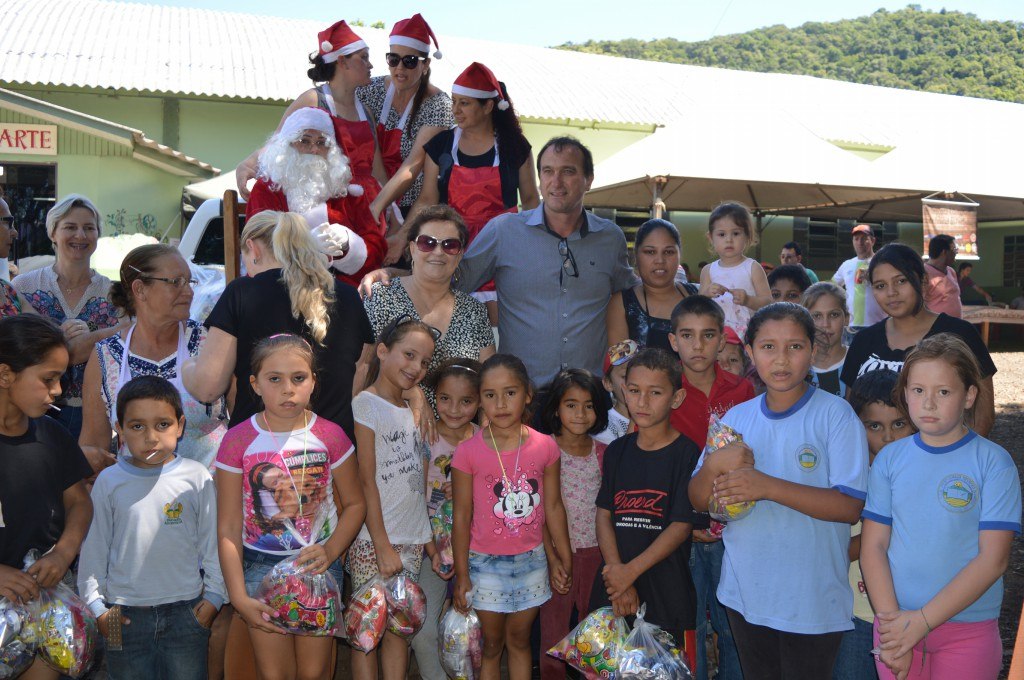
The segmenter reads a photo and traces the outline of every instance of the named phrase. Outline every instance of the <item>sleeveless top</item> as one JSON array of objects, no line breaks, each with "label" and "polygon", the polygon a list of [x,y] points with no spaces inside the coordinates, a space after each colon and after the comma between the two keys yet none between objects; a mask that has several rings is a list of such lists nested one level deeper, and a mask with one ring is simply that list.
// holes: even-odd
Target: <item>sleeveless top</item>
[{"label": "sleeveless top", "polygon": [[[655,347],[664,349],[674,354],[668,338],[672,331],[671,320],[651,316],[648,312],[646,302],[641,302],[632,287],[622,291],[622,300],[630,338],[637,342],[642,347]],[[677,291],[681,285],[685,296],[697,294],[699,289],[692,284],[676,282]]]},{"label": "sleeveless top", "polygon": [[[712,282],[719,284],[728,289],[744,289],[749,297],[755,295],[751,277],[751,267],[757,264],[755,260],[746,257],[740,264],[730,267],[721,266],[719,259],[710,264],[710,277]],[[726,293],[713,299],[722,307],[725,314],[725,325],[731,327],[740,337],[744,339],[747,326],[752,315],[752,310],[748,307],[735,303],[731,293]]]}]

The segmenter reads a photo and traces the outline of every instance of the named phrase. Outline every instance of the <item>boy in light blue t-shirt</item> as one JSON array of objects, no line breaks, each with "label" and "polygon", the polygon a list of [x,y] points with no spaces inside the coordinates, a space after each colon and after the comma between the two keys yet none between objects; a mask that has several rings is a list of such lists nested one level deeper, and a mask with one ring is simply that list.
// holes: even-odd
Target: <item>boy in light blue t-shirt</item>
[{"label": "boy in light blue t-shirt", "polygon": [[731,408],[722,421],[743,436],[743,443],[704,453],[689,487],[694,508],[703,509],[712,493],[720,503],[757,502],[748,516],[728,523],[723,534],[725,553],[718,597],[726,608],[745,676],[830,680],[843,631],[851,629],[853,595],[847,578],[850,527],[860,516],[867,485],[868,455],[865,431],[849,403],[803,381],[811,364],[815,327],[807,309],[783,301],[761,308],[751,320],[744,340],[767,390],[764,395]]}]

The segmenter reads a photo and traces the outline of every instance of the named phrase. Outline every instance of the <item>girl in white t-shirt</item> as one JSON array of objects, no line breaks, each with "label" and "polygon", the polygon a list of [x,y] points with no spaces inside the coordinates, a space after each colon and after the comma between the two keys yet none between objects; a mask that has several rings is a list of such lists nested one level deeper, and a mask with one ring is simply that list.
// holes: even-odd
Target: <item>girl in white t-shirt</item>
[{"label": "girl in white t-shirt", "polygon": [[[355,593],[377,574],[384,580],[401,573],[414,580],[418,579],[425,546],[432,538],[426,509],[424,475],[425,445],[418,432],[415,418],[403,394],[417,386],[426,373],[440,332],[408,315],[401,315],[381,331],[370,366],[366,389],[353,398],[352,404],[359,469],[367,505],[366,520],[348,555],[347,566]],[[351,655],[355,680],[375,680],[378,676],[378,649],[383,656],[382,664],[387,670],[385,677],[405,677],[408,658],[408,641],[388,631],[378,648],[368,653]]]},{"label": "girl in white t-shirt", "polygon": [[757,243],[752,216],[746,206],[737,202],[726,202],[718,205],[709,216],[708,238],[712,248],[720,258],[702,268],[700,279],[700,294],[714,298],[725,312],[725,325],[734,329],[740,337],[744,337],[752,312],[772,302],[770,289],[764,269],[756,261],[744,255],[748,247]]}]

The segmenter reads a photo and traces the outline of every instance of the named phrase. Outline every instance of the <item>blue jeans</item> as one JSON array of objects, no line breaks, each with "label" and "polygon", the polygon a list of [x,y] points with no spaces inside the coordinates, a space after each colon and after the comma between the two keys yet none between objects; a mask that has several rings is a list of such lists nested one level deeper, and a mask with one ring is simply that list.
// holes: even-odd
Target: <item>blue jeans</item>
[{"label": "blue jeans", "polygon": [[199,623],[192,610],[200,601],[200,597],[190,601],[183,601],[150,607],[122,607],[123,614],[131,622],[122,628],[123,647],[119,650],[107,649],[107,669],[110,680],[137,680],[142,677],[151,680],[205,680],[207,676],[207,659],[210,630]]},{"label": "blue jeans", "polygon": [[873,655],[871,653],[873,646],[873,637],[872,624],[853,617],[854,630],[844,632],[832,676],[833,680],[874,680],[878,678]]},{"label": "blue jeans", "polygon": [[690,568],[696,592],[697,606],[696,638],[697,642],[697,667],[694,680],[708,680],[706,641],[708,633],[708,618],[704,611],[710,612],[710,625],[718,637],[719,664],[717,680],[743,680],[739,659],[731,630],[724,607],[718,602],[716,594],[721,574],[724,546],[722,540],[712,543],[692,542]]}]

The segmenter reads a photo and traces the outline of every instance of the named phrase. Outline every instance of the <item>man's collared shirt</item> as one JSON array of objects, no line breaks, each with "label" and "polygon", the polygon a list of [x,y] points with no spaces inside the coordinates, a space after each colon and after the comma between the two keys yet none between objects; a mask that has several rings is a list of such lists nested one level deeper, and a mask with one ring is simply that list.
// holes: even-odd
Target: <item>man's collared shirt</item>
[{"label": "man's collared shirt", "polygon": [[539,385],[550,381],[562,368],[579,367],[600,376],[607,343],[605,323],[606,309],[612,294],[635,285],[637,280],[628,262],[625,236],[615,223],[583,211],[584,224],[565,240],[579,276],[572,276],[572,264],[563,267],[564,258],[559,247],[561,238],[546,227],[542,203],[537,208],[518,213],[501,215],[491,220],[470,245],[460,266],[457,287],[469,293],[493,277],[498,293],[500,351],[520,356],[526,365],[532,380]]}]

